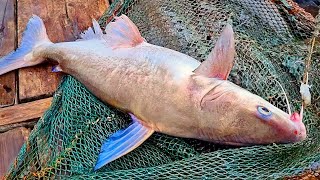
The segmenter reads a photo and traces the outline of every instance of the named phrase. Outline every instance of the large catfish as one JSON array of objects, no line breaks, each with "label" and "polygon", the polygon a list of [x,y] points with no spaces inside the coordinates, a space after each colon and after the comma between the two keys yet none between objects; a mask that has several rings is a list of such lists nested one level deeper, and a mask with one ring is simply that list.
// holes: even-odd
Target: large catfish
[{"label": "large catfish", "polygon": [[97,22],[93,20],[93,26],[83,33],[80,40],[72,42],[53,43],[48,39],[44,25],[41,19],[34,15],[29,21],[20,46],[16,51],[0,59],[0,74],[19,68],[39,64],[47,58],[59,64],[52,71],[62,71],[75,77],[81,82],[96,96],[103,101],[130,114],[133,121],[129,127],[110,136],[103,144],[98,159],[95,170],[133,150],[146,140],[155,131],[178,137],[193,138],[217,143],[243,146],[247,145],[297,142],[306,138],[306,130],[302,120],[302,114],[287,114],[260,97],[226,80],[233,65],[235,51],[232,26],[227,25],[207,59],[202,63],[191,57],[173,50],[147,43],[133,23],[127,16],[123,15],[107,25],[104,34]]}]

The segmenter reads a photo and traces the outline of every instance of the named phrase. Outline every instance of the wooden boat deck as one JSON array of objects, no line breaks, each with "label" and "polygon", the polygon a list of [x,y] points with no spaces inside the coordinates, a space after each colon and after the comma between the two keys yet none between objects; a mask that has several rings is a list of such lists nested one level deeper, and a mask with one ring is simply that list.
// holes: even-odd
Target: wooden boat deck
[{"label": "wooden boat deck", "polygon": [[[16,156],[25,140],[28,136],[31,129],[38,119],[51,104],[51,97],[60,82],[62,74],[51,72],[52,65],[45,64],[34,67],[19,69],[0,76],[0,172],[0,180]],[[109,0],[18,0],[0,0],[0,57],[1,57],[16,49],[21,40],[22,34],[29,19],[34,14],[40,16],[44,21],[49,38],[54,42],[67,41],[71,41],[76,39],[80,32],[91,26],[91,18],[97,19],[102,15],[109,5]]]}]

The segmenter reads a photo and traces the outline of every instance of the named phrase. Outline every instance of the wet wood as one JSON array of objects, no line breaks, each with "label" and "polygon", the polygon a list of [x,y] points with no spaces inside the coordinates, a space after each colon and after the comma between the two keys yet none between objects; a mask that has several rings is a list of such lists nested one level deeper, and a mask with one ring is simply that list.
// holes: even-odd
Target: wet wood
[{"label": "wet wood", "polygon": [[0,179],[7,172],[11,164],[15,159],[19,152],[23,144],[27,139],[30,133],[30,130],[22,127],[21,128],[17,128],[4,133],[1,133],[0,136]]},{"label": "wet wood", "polygon": [[44,113],[50,106],[51,104],[52,98],[45,98],[47,99],[43,99],[27,103],[20,104],[0,109],[0,126],[16,123],[19,123],[33,119],[35,119],[41,117]]},{"label": "wet wood", "polygon": [[[108,6],[107,1],[103,0],[48,0],[44,1],[40,0],[18,0],[18,37],[19,41],[27,23],[32,14],[36,14],[42,18],[47,29],[47,33],[50,40],[54,42],[69,41],[75,40],[79,35],[80,32],[91,26],[91,18],[97,18],[102,15]],[[19,97],[21,102],[25,102],[43,97],[48,97],[55,91],[60,80],[61,74],[53,73],[51,71],[51,65],[46,64],[35,67],[26,68],[19,70]]]},{"label": "wet wood", "polygon": [[[15,21],[15,0],[0,0],[0,57],[4,56],[15,49],[15,41],[16,40],[15,33],[16,26]],[[1,76],[0,77],[0,107],[4,107],[6,106],[13,105],[15,101],[16,92],[15,77],[15,72],[13,71],[14,72],[7,73]]]}]

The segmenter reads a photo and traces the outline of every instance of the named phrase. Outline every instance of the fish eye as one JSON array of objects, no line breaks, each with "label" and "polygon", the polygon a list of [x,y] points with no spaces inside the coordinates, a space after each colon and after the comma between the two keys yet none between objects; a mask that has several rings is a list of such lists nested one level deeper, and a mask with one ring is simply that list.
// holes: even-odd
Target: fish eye
[{"label": "fish eye", "polygon": [[272,114],[272,112],[267,108],[262,106],[258,106],[257,109],[262,118],[265,119],[271,116]]}]

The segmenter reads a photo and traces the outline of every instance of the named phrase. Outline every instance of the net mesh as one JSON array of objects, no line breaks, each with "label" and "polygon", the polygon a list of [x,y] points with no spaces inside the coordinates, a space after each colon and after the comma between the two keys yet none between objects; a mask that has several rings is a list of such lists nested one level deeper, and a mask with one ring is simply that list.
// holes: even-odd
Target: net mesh
[{"label": "net mesh", "polygon": [[[119,129],[127,127],[130,122],[129,116],[101,102],[73,77],[65,76],[54,96],[53,103],[49,109],[38,122],[5,178],[10,179],[18,178],[35,179],[39,178],[76,179],[94,179],[106,177],[121,179],[161,179],[176,178],[217,179],[244,178],[257,179],[266,178],[273,179],[298,174],[309,169],[314,170],[320,167],[320,98],[320,90],[319,45],[313,55],[310,76],[312,99],[312,105],[306,109],[304,120],[307,127],[308,137],[305,141],[294,144],[242,147],[223,146],[194,139],[186,139],[173,137],[158,133],[154,134],[138,148],[126,155],[112,162],[95,173],[93,170],[102,142]],[[212,49],[222,29],[227,22],[232,22],[236,37],[236,47],[237,55],[235,65],[230,75],[229,80],[262,97],[286,112],[286,103],[284,95],[277,81],[284,87],[294,110],[299,110],[300,102],[299,87],[304,68],[304,60],[308,51],[305,41],[311,36],[316,20],[291,1],[263,0],[188,0],[184,1],[176,0],[116,0],[100,20],[101,25],[113,19],[114,15],[125,13],[132,19],[148,42],[173,49],[203,61]]]}]

